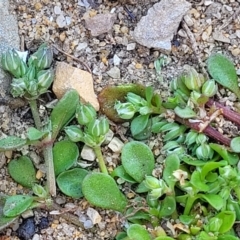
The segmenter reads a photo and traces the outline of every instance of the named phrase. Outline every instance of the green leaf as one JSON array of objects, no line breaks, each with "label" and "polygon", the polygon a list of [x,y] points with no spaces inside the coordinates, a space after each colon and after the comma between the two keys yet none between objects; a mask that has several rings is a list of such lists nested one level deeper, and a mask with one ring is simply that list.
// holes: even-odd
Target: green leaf
[{"label": "green leaf", "polygon": [[143,131],[146,127],[148,123],[149,115],[149,114],[145,115],[140,115],[133,119],[133,121],[131,123],[130,130],[131,128],[131,133],[133,137],[136,135],[137,135]]},{"label": "green leaf", "polygon": [[175,239],[167,236],[160,236],[154,239],[155,240],[173,240]]},{"label": "green leaf", "polygon": [[55,140],[57,136],[60,131],[73,117],[75,113],[77,105],[79,102],[79,95],[77,91],[75,90],[70,90],[68,91],[67,91],[54,108],[50,116],[51,123],[52,127],[52,139]]},{"label": "green leaf", "polygon": [[224,211],[220,212],[220,213],[216,215],[216,217],[222,220],[222,224],[219,230],[219,233],[222,234],[227,232],[231,230],[234,224],[236,217],[236,216],[235,212],[229,211]]},{"label": "green leaf", "polygon": [[227,161],[222,160],[224,161],[214,162],[208,162],[202,167],[201,172],[201,177],[202,181],[204,181],[207,174],[211,171],[220,167],[225,166],[227,165]]},{"label": "green leaf", "polygon": [[46,135],[46,132],[39,131],[39,130],[33,127],[29,127],[31,128],[28,128],[27,133],[27,138],[32,141],[38,140],[42,138]]},{"label": "green leaf", "polygon": [[192,156],[185,155],[183,156],[181,156],[181,160],[184,162],[189,165],[195,166],[199,166],[200,167],[205,165],[206,163],[206,161],[199,160],[196,158],[190,157]]},{"label": "green leaf", "polygon": [[56,143],[55,144],[53,148],[53,156],[54,170],[56,175],[57,175],[67,170],[75,164],[77,160],[79,155],[79,151],[78,146],[74,143],[68,140],[64,140]]},{"label": "green leaf", "polygon": [[166,120],[160,120],[160,121],[153,124],[151,128],[151,131],[154,133],[160,133],[161,132],[161,128],[168,123]]},{"label": "green leaf", "polygon": [[228,152],[228,151],[225,146],[214,143],[210,143],[209,146],[221,156],[224,160],[228,161],[229,164],[234,165],[238,163],[239,159],[239,158],[238,154],[234,153],[232,153]]},{"label": "green leaf", "polygon": [[143,181],[145,177],[145,175],[151,175],[152,171],[154,168],[154,164],[155,162],[153,153],[147,145],[141,142],[133,141],[131,141],[124,145],[121,156],[122,165],[128,174],[139,183]]},{"label": "green leaf", "polygon": [[149,191],[149,188],[147,188],[144,182],[143,182],[139,183],[139,184],[135,190],[136,193],[144,193]]},{"label": "green leaf", "polygon": [[195,170],[192,174],[191,176],[191,180],[190,181],[192,185],[198,189],[198,191],[203,191],[205,192],[209,190],[209,186],[203,182],[202,183],[201,174],[199,171]]},{"label": "green leaf", "polygon": [[131,240],[151,240],[151,237],[147,230],[141,225],[137,224],[132,224],[127,230],[127,232],[128,238],[129,236]]},{"label": "green leaf", "polygon": [[[145,211],[141,210],[138,211],[132,216],[127,217],[128,221],[130,221],[134,223],[134,221],[138,220],[142,220],[151,221],[151,217],[149,213]],[[132,213],[134,211],[128,211],[126,215],[128,215]],[[136,211],[135,210],[134,207],[132,210]]]},{"label": "green leaf", "polygon": [[114,177],[119,177],[124,180],[131,183],[136,183],[136,181],[129,175],[127,173],[123,166],[121,166],[123,165],[119,166],[113,170],[113,173],[112,171],[111,175],[114,179]]},{"label": "green leaf", "polygon": [[239,240],[239,238],[232,235],[226,234],[222,235],[220,235],[218,236],[218,240],[227,240],[225,239],[230,240]]},{"label": "green leaf", "polygon": [[173,177],[173,172],[179,169],[180,167],[180,161],[177,155],[175,154],[170,154],[165,160],[165,167],[163,173],[163,178],[167,184],[171,189],[173,189],[176,182],[176,180],[174,176]]},{"label": "green leaf", "polygon": [[7,196],[4,196],[0,195],[0,231],[4,230],[7,227],[15,221],[18,217],[7,217],[3,215],[3,208],[5,204]]},{"label": "green leaf", "polygon": [[159,213],[159,218],[170,216],[172,214],[173,214],[176,209],[176,204],[175,197],[173,196],[166,196],[162,202],[161,203],[161,207]]},{"label": "green leaf", "polygon": [[8,165],[8,171],[11,177],[18,183],[25,187],[31,188],[33,185],[37,180],[35,176],[36,176],[36,171],[32,162],[31,159],[26,156],[21,156],[20,158],[11,160]]},{"label": "green leaf", "polygon": [[150,104],[151,106],[151,102],[154,94],[153,87],[149,86],[147,88],[146,86],[145,93],[146,100],[149,106]]},{"label": "green leaf", "polygon": [[127,200],[123,194],[121,192],[118,187],[113,178],[108,175],[107,174],[94,172],[90,174],[85,177],[82,183],[82,191],[84,196],[89,202],[90,203],[98,207],[100,207],[106,209],[110,209],[122,212],[124,211],[127,205]]},{"label": "green leaf", "polygon": [[190,225],[194,220],[196,218],[194,216],[184,215],[180,215],[179,218],[180,222],[186,225]]},{"label": "green leaf", "polygon": [[224,201],[221,196],[213,194],[198,194],[198,196],[206,201],[214,208],[219,211],[224,205]]},{"label": "green leaf", "polygon": [[184,119],[193,118],[197,116],[197,115],[190,107],[186,106],[185,108],[181,108],[178,106],[174,108],[174,112],[180,117]]},{"label": "green leaf", "polygon": [[16,150],[16,149],[21,147],[27,144],[27,140],[25,139],[20,138],[15,136],[9,136],[5,138],[0,140],[0,151]]},{"label": "green leaf", "polygon": [[228,88],[230,90],[235,93],[238,98],[240,98],[240,91],[238,85],[238,79],[234,65],[227,57],[221,54],[215,54],[211,56],[210,56],[208,60],[207,61],[207,65],[208,71],[213,78],[220,84],[224,87]]},{"label": "green leaf", "polygon": [[239,153],[240,153],[240,137],[236,137],[232,139],[230,145],[231,148],[234,152]]},{"label": "green leaf", "polygon": [[69,170],[62,173],[57,177],[57,182],[58,186],[63,193],[68,196],[75,198],[79,198],[83,196],[82,191],[82,182],[88,173],[88,171],[80,168],[76,168]]},{"label": "green leaf", "polygon": [[8,217],[14,217],[19,215],[28,209],[31,205],[34,199],[34,197],[22,195],[17,195],[13,196],[7,197],[3,210],[3,214]]}]

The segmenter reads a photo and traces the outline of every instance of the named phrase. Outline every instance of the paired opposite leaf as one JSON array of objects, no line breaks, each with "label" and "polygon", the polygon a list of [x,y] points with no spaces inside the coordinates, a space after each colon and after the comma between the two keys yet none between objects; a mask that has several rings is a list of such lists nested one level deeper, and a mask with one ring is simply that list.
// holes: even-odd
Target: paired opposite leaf
[{"label": "paired opposite leaf", "polygon": [[124,145],[121,156],[122,163],[124,168],[129,175],[139,183],[143,181],[146,175],[151,175],[152,171],[154,168],[154,162],[155,164],[154,156],[150,148],[145,144],[141,142],[133,141],[131,141]]},{"label": "paired opposite leaf", "polygon": [[0,140],[0,151],[16,150],[16,149],[21,147],[27,144],[27,140],[25,139],[20,138],[15,136],[9,136],[5,138]]},{"label": "paired opposite leaf", "polygon": [[11,177],[18,183],[25,187],[31,188],[36,181],[36,171],[32,162],[31,159],[26,156],[21,156],[20,158],[11,160],[8,165],[8,171]]},{"label": "paired opposite leaf", "polygon": [[90,203],[98,207],[100,207],[106,209],[110,209],[122,212],[124,211],[127,205],[127,200],[123,194],[122,194],[113,178],[108,175],[107,174],[94,172],[90,174],[85,177],[82,183],[82,191],[84,196],[89,202]]},{"label": "paired opposite leaf", "polygon": [[3,214],[8,217],[14,217],[19,215],[28,209],[31,205],[34,199],[34,197],[21,195],[17,195],[13,196],[7,197],[3,210]]},{"label": "paired opposite leaf", "polygon": [[137,224],[133,224],[127,229],[127,233],[128,237],[132,240],[151,240],[151,237],[147,230],[141,225]]},{"label": "paired opposite leaf", "polygon": [[228,88],[230,90],[235,93],[238,98],[240,98],[240,91],[238,85],[238,80],[235,68],[232,62],[225,56],[221,54],[215,54],[211,56],[210,56],[208,60],[207,61],[207,65],[208,71],[213,78],[220,84],[224,87]]},{"label": "paired opposite leaf", "polygon": [[57,175],[69,169],[76,162],[79,155],[79,151],[78,146],[74,143],[68,140],[64,140],[56,143],[55,144],[53,148],[53,156],[54,170],[56,175]]},{"label": "paired opposite leaf", "polygon": [[76,168],[69,170],[62,173],[57,177],[57,182],[58,186],[63,193],[68,196],[75,198],[79,198],[83,196],[82,191],[82,182],[85,177],[88,173],[89,172],[85,170],[80,168]]},{"label": "paired opposite leaf", "polygon": [[77,105],[79,102],[79,95],[77,91],[75,90],[69,90],[69,91],[65,93],[63,97],[62,97],[54,108],[51,114],[50,118],[52,126],[52,139],[55,140],[59,132],[73,117],[75,113]]}]

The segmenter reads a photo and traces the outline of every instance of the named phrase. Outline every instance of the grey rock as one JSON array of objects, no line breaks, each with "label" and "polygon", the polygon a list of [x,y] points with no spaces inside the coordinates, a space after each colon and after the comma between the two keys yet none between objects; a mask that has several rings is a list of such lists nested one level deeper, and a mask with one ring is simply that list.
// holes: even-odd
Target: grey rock
[{"label": "grey rock", "polygon": [[116,15],[115,14],[107,13],[105,14],[99,14],[93,17],[86,18],[85,20],[86,28],[91,31],[92,36],[98,36],[104,33],[106,33],[110,31],[116,19]]},{"label": "grey rock", "polygon": [[[9,4],[8,0],[0,0],[0,57],[7,49],[12,48],[19,49],[20,43],[20,41],[18,33],[18,25],[15,16],[11,15],[8,10],[9,6]],[[9,92],[11,80],[11,77],[5,72],[0,68],[0,104],[7,104],[11,103],[13,105],[20,106],[24,104],[21,100],[17,100],[12,98]]]},{"label": "grey rock", "polygon": [[107,73],[110,77],[115,79],[119,79],[121,75],[120,74],[120,69],[117,67],[115,66],[111,68]]},{"label": "grey rock", "polygon": [[134,30],[133,36],[138,43],[149,48],[154,48],[167,51],[171,51],[171,41],[183,17],[190,8],[191,4],[184,0],[161,0],[160,2],[153,5],[148,11],[147,15],[141,18],[141,19]]}]

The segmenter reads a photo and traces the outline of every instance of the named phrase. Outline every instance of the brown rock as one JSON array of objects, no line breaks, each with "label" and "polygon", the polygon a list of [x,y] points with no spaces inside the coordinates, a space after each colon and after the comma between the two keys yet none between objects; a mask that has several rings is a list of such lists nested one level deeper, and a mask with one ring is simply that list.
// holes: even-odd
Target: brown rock
[{"label": "brown rock", "polygon": [[99,105],[98,101],[94,92],[93,85],[92,75],[89,72],[73,67],[70,65],[63,62],[58,62],[56,68],[56,72],[54,81],[53,86],[53,91],[57,97],[58,99],[62,97],[66,91],[70,89],[74,89],[77,90],[80,96],[81,100],[85,103],[89,102],[90,103],[91,103],[96,110],[99,110]]}]

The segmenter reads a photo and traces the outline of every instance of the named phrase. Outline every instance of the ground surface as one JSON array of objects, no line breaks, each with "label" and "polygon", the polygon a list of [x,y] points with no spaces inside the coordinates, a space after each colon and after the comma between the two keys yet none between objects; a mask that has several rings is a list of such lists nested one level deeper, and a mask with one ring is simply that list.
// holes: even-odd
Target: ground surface
[{"label": "ground surface", "polygon": [[[93,73],[95,91],[99,93],[103,87],[110,84],[127,83],[142,83],[146,85],[152,85],[164,98],[168,96],[169,81],[182,71],[184,64],[195,66],[200,72],[204,62],[212,52],[223,52],[233,59],[237,69],[240,68],[239,56],[240,52],[239,42],[240,38],[240,20],[239,16],[240,1],[234,0],[208,1],[191,1],[192,7],[188,14],[188,34],[181,24],[172,43],[172,51],[168,56],[169,62],[167,66],[163,68],[161,76],[157,75],[154,66],[154,61],[163,55],[160,51],[144,47],[137,44],[132,50],[128,50],[129,44],[135,43],[130,34],[142,16],[146,15],[147,11],[157,0],[139,0],[137,5],[126,4],[121,1],[87,1],[92,4],[88,9],[78,4],[85,1],[63,0],[44,0],[40,1],[24,0],[10,0],[10,11],[17,16],[22,50],[28,49],[35,50],[40,42],[54,43],[60,49],[67,53],[76,57],[89,66]],[[124,223],[120,216],[114,212],[97,209],[102,218],[101,222],[93,228],[89,229],[80,228],[71,224],[66,220],[57,216],[50,216],[45,212],[34,212],[35,218],[39,218],[43,215],[48,217],[50,221],[49,227],[38,231],[34,236],[33,240],[42,239],[113,239]],[[21,136],[32,123],[28,107],[26,106],[14,110],[7,106],[0,106],[0,112],[3,116],[0,120],[2,134],[17,135]],[[97,37],[92,37],[89,31],[85,28],[84,17],[87,13],[93,14],[110,12],[113,8],[118,16],[111,32]],[[0,191],[7,194],[27,192],[11,180],[5,168],[7,160],[12,157],[12,153],[6,153],[2,158],[2,163],[0,171]],[[85,201],[74,201],[59,194],[56,200],[62,207],[73,209],[83,222],[87,221],[86,211],[89,206]],[[57,24],[56,7],[60,7],[64,14],[69,17],[71,22],[68,26],[59,28]],[[55,49],[55,60],[67,62],[84,70],[83,65]],[[121,79],[112,79],[107,72],[114,67],[114,58],[116,54],[121,60],[117,66],[120,70]],[[22,220],[21,219],[3,233],[6,238],[1,239],[18,239],[16,231]],[[28,153],[32,157],[37,168],[44,171],[44,167],[35,150],[31,149],[23,149],[21,153]],[[234,96],[222,91],[222,96],[234,100]],[[45,98],[40,101],[44,112],[44,106],[49,101]],[[156,141],[151,144],[155,150],[159,145]],[[106,156],[111,160],[112,152],[105,152]],[[130,10],[135,18],[130,17],[125,7]],[[156,158],[160,152],[155,151]],[[14,153],[13,158],[20,153]]]}]

